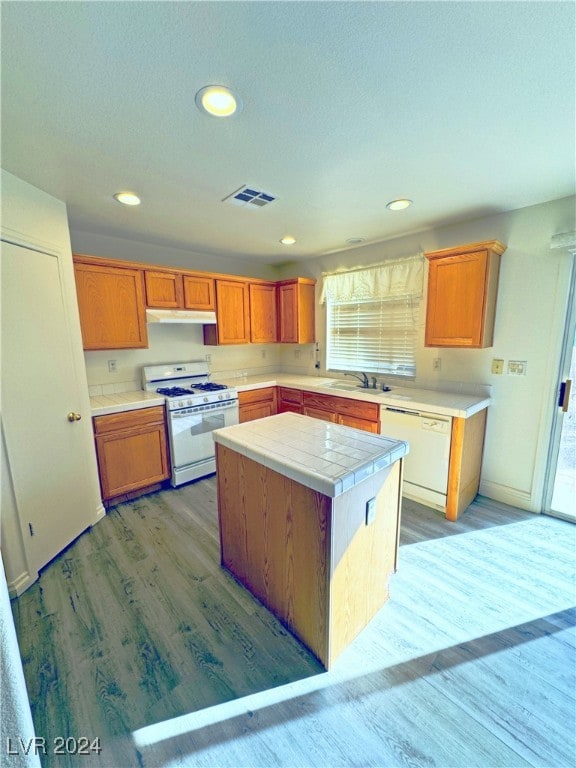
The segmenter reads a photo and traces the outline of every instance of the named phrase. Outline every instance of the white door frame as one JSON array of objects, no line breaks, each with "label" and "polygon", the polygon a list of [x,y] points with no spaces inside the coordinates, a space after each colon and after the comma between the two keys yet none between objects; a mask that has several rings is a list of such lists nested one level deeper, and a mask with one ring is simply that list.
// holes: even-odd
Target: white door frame
[{"label": "white door frame", "polygon": [[544,486],[543,506],[542,508],[544,513],[562,517],[561,513],[553,512],[551,508],[560,445],[563,420],[563,414],[558,404],[561,383],[569,377],[569,371],[572,354],[572,350],[576,325],[576,251],[570,251],[572,260],[562,346],[556,381],[554,407]]}]

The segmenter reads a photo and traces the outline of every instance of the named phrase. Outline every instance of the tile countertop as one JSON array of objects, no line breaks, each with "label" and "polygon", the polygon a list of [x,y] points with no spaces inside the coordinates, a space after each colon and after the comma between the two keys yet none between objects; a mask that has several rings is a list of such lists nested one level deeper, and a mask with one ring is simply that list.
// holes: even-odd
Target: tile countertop
[{"label": "tile countertop", "polygon": [[[329,386],[333,378],[277,373],[228,379],[215,376],[217,381],[237,388],[239,392],[272,386],[284,386],[336,396],[373,402],[386,406],[411,410],[421,410],[440,415],[467,418],[488,407],[491,403],[490,396],[458,393],[438,390],[407,387],[394,387],[388,392],[359,388],[350,390],[333,388]],[[341,380],[344,386],[348,385],[347,380]]]},{"label": "tile countertop", "polygon": [[408,453],[408,443],[293,413],[285,413],[215,430],[213,434],[215,442],[239,453],[305,486],[330,497],[339,496],[365,479],[402,458]]},{"label": "tile countertop", "polygon": [[90,401],[92,416],[96,416],[133,410],[160,405],[164,405],[165,401],[164,397],[155,393],[147,392],[138,389],[137,391],[125,392],[103,395],[91,396]]}]

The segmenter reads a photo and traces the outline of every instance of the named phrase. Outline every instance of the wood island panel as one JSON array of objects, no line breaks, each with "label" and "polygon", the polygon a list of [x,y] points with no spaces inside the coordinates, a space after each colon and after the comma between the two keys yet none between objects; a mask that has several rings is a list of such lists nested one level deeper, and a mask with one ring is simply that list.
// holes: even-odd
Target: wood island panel
[{"label": "wood island panel", "polygon": [[331,500],[322,494],[305,487],[226,447],[216,444],[219,525],[221,548],[221,564],[227,569],[302,640],[322,662],[328,656],[326,633],[328,606],[327,602],[328,536]]},{"label": "wood island panel", "polygon": [[[216,442],[219,522],[222,566],[227,569],[289,628],[318,658],[327,669],[373,617],[389,597],[388,581],[396,566],[400,520],[402,460],[378,472],[339,496],[332,498],[307,487]],[[374,496],[376,500],[376,514],[373,522],[366,525],[366,502]]]}]

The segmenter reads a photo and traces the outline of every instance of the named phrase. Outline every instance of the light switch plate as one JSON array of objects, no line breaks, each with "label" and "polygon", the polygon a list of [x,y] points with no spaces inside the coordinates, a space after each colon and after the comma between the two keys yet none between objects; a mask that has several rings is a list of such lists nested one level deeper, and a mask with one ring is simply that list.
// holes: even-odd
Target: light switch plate
[{"label": "light switch plate", "polygon": [[491,373],[494,374],[502,374],[504,367],[504,360],[502,359],[495,358],[492,360]]},{"label": "light switch plate", "polygon": [[376,498],[374,497],[366,502],[366,525],[373,523],[376,517]]}]

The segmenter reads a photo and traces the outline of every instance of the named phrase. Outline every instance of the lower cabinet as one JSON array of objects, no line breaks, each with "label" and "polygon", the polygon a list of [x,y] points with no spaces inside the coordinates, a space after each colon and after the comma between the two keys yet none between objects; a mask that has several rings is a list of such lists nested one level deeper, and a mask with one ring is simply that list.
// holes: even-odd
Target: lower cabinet
[{"label": "lower cabinet", "polygon": [[240,423],[273,415],[277,413],[276,387],[267,387],[265,388],[239,392],[239,419]]},{"label": "lower cabinet", "polygon": [[379,430],[379,407],[377,403],[364,402],[352,399],[314,393],[304,391],[303,396],[303,413],[309,416],[367,431],[377,434]]},{"label": "lower cabinet", "polygon": [[165,412],[162,406],[147,408],[94,417],[93,421],[102,495],[104,501],[145,489],[159,483],[169,477],[169,465],[165,418]]},{"label": "lower cabinet", "polygon": [[284,387],[278,387],[278,413],[291,412],[302,414],[303,412],[303,394],[302,390],[295,389]]}]

